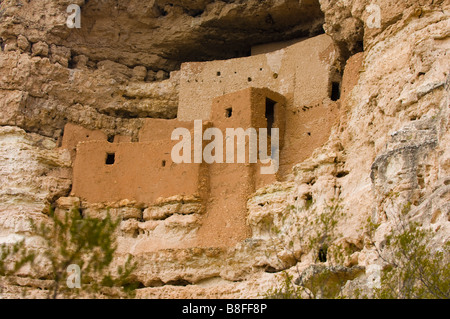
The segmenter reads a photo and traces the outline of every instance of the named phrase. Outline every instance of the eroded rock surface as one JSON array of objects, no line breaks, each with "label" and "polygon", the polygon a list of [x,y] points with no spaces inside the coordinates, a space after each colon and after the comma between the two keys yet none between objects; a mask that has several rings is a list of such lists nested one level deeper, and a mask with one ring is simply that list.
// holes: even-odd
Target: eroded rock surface
[{"label": "eroded rock surface", "polygon": [[[75,204],[83,207],[88,214],[101,217],[109,208],[123,218],[119,234],[119,258],[131,252],[140,264],[135,277],[145,288],[139,289],[138,298],[233,298],[260,297],[279,281],[278,272],[285,269],[292,274],[317,268],[317,255],[295,242],[302,216],[318,216],[334,201],[338,201],[343,214],[338,223],[339,242],[352,252],[339,272],[356,269],[347,279],[365,290],[373,287],[378,280],[382,262],[374,249],[395,226],[401,212],[435,230],[435,244],[441,245],[450,238],[449,180],[450,176],[449,91],[450,7],[446,1],[378,1],[380,24],[376,27],[369,0],[311,1],[123,1],[116,6],[107,1],[0,1],[0,3],[0,208],[0,242],[10,242],[27,235],[29,215],[40,219],[47,205],[53,203],[62,214]],[[150,207],[127,201],[97,207],[70,196],[72,172],[69,152],[57,148],[65,123],[74,123],[89,129],[103,129],[107,135],[126,135],[135,140],[144,117],[173,118],[177,116],[179,76],[177,70],[182,62],[221,59],[248,55],[251,45],[320,34],[322,25],[338,49],[342,79],[339,118],[327,142],[308,159],[294,166],[287,181],[260,188],[247,200],[248,222],[253,235],[233,248],[183,248],[158,250],[157,242],[149,243],[148,235],[172,242],[188,239],[197,227],[201,208],[193,201],[162,200],[160,204]],[[81,6],[83,27],[79,30],[67,29],[65,9],[71,2]],[[374,235],[374,243],[369,243],[364,228],[370,216],[380,225]],[[11,297],[22,287],[46,287],[33,279],[21,278],[12,290]],[[280,240],[274,240],[273,227],[277,229]],[[298,249],[286,249],[291,240]]]}]

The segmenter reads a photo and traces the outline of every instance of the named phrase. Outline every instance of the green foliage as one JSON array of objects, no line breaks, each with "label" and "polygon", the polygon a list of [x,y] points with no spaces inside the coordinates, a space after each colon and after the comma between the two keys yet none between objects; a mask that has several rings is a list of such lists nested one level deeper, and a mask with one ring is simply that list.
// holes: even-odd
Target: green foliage
[{"label": "green foliage", "polygon": [[13,275],[19,271],[25,264],[32,263],[35,258],[35,254],[27,249],[26,249],[24,240],[11,245],[5,244],[0,245],[0,276],[9,276]]},{"label": "green foliage", "polygon": [[25,240],[24,240],[11,244],[0,244],[0,293],[2,293],[4,284],[8,283],[12,276],[14,276],[24,265],[28,264],[32,265],[36,256],[35,253],[27,249],[25,245]]},{"label": "green foliage", "polygon": [[271,288],[265,293],[264,298],[269,299],[303,299],[302,297],[303,287],[295,285],[294,280],[294,276],[289,274],[285,271],[281,272],[282,282],[280,286]]},{"label": "green foliage", "polygon": [[135,290],[139,287],[139,283],[135,281],[130,280],[135,269],[136,269],[137,265],[132,259],[131,255],[129,255],[124,265],[118,266],[117,271],[117,277],[113,276],[109,273],[104,276],[101,282],[102,286],[111,288],[116,287],[121,287],[125,295],[131,297],[135,295]]},{"label": "green foliage", "polygon": [[[115,297],[132,297],[137,286],[130,278],[136,267],[130,256],[123,265],[118,266],[113,275],[110,268],[117,246],[115,232],[121,220],[113,220],[109,215],[103,219],[82,217],[80,211],[76,208],[61,217],[56,216],[53,209],[49,209],[50,219],[37,225],[31,221],[33,233],[41,238],[42,244],[37,253],[26,250],[23,241],[7,249],[2,247],[0,262],[0,271],[5,268],[7,264],[11,264],[10,258],[15,255],[21,256],[9,269],[17,271],[25,264],[29,263],[36,267],[41,267],[39,273],[49,269],[43,265],[50,266],[50,273],[49,277],[53,283],[47,297],[55,299],[61,296],[65,298],[106,296]],[[81,288],[69,288],[67,284],[68,275],[67,270],[70,265],[76,265],[81,269],[80,280]],[[6,276],[13,274],[13,271],[8,272],[4,271],[0,273]],[[39,266],[32,264],[36,259],[40,259]]]},{"label": "green foliage", "polygon": [[[376,288],[368,295],[366,291],[361,291],[359,287],[355,287],[353,291],[348,291],[349,295],[355,298],[421,299],[450,298],[450,242],[446,242],[440,249],[434,249],[433,238],[434,234],[432,230],[421,229],[418,224],[407,221],[407,216],[411,209],[411,203],[407,202],[403,207],[399,215],[400,219],[395,230],[386,237],[385,243],[382,249],[372,243],[380,258],[386,263],[381,273],[380,287]],[[279,286],[271,289],[266,293],[265,298],[289,299],[306,298],[347,298],[342,293],[343,285],[357,275],[358,269],[343,267],[345,259],[353,252],[351,247],[342,247],[337,240],[340,236],[336,230],[337,224],[343,217],[340,205],[337,201],[333,201],[319,214],[304,215],[300,220],[298,232],[301,241],[316,257],[315,264],[299,274],[299,278],[294,283],[293,276],[283,271],[282,280]],[[365,231],[369,238],[372,238],[380,225],[369,218],[365,227]],[[290,213],[299,214],[300,210],[295,205],[291,205],[286,209]],[[277,230],[274,234],[278,236],[281,232]],[[288,243],[291,248],[292,238]],[[326,264],[322,263],[326,257]],[[350,272],[354,269],[355,273]]]},{"label": "green foliage", "polygon": [[[295,205],[289,205],[286,209],[286,215],[291,214],[295,215],[298,219],[295,228],[296,238],[291,238],[287,240],[281,230],[274,226],[271,227],[271,234],[276,238],[272,238],[274,243],[284,243],[284,249],[291,252],[291,257],[298,263],[300,260],[294,249],[294,242],[300,243],[301,249],[304,252],[309,251],[314,257],[316,263],[322,263],[327,262],[331,267],[335,261],[341,262],[345,259],[346,253],[344,249],[340,245],[336,244],[336,240],[341,236],[337,231],[338,222],[344,217],[341,206],[339,201],[332,199],[319,214],[307,211],[312,207],[313,203],[307,200],[304,206],[304,210]],[[266,293],[265,297],[278,299],[283,298],[292,299],[296,299],[304,297],[315,298],[336,294],[336,275],[329,272],[325,269],[319,273],[315,273],[308,281],[308,284],[295,285],[290,274],[284,272],[281,286],[271,289]],[[328,291],[328,283],[333,283],[332,291]],[[338,287],[343,286],[344,282]]]},{"label": "green foliage", "polygon": [[415,222],[403,227],[399,233],[393,234],[386,237],[386,245],[383,252],[379,255],[385,260],[386,265],[382,272],[380,288],[375,289],[375,298],[388,299],[446,299],[450,298],[450,266],[448,262],[450,254],[450,242],[446,242],[441,250],[433,251],[431,245],[433,233],[431,230],[427,230],[421,229]]},{"label": "green foliage", "polygon": [[307,210],[311,208],[314,203],[314,201],[312,197],[310,197],[306,199],[305,202],[305,209]]},{"label": "green foliage", "polygon": [[[318,216],[319,217],[311,221],[312,230],[307,238],[308,246],[315,257],[315,261],[323,262],[330,259],[331,256],[334,259],[343,259],[344,257],[340,248],[336,246],[335,241],[341,236],[337,231],[337,227],[339,220],[343,218],[342,208],[339,202],[333,199],[325,208]],[[330,256],[330,251],[333,254]]]},{"label": "green foliage", "polygon": [[[301,248],[304,252],[309,251],[315,256],[315,262],[324,262],[330,257],[338,257],[338,246],[335,241],[341,236],[337,231],[338,222],[344,218],[344,215],[339,201],[332,199],[323,209],[320,213],[316,213],[316,210],[309,210],[312,205],[307,199],[303,210],[294,205],[289,205],[286,209],[285,217],[288,215],[296,215],[297,221],[294,226],[296,236],[290,238],[289,241],[285,240],[283,241],[288,243],[285,248],[294,246],[294,242],[300,243]],[[273,225],[271,228],[271,234],[276,236],[280,240],[284,240],[282,231]]]},{"label": "green foliage", "polygon": [[412,203],[408,201],[403,207],[401,213],[403,215],[404,215],[408,214],[411,209]]},{"label": "green foliage", "polygon": [[373,238],[374,235],[376,231],[380,225],[380,223],[375,222],[373,218],[371,217],[369,217],[366,221],[366,226],[361,229],[365,231],[369,238]]}]

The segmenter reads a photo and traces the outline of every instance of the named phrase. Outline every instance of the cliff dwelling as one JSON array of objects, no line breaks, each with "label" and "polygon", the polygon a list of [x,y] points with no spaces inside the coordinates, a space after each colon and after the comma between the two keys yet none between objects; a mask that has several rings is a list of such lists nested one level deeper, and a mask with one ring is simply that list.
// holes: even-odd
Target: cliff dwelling
[{"label": "cliff dwelling", "polygon": [[[83,298],[87,297],[188,298],[449,298],[450,214],[450,69],[450,1],[296,0],[78,0],[0,1],[0,298]],[[163,308],[169,318],[180,316],[181,306]]]},{"label": "cliff dwelling", "polygon": [[[102,131],[90,130],[70,123],[65,126],[62,147],[70,150],[73,161],[73,186],[71,196],[80,197],[83,202],[108,204],[126,199],[139,203],[143,206],[145,220],[154,219],[148,209],[166,200],[171,203],[171,211],[155,219],[163,219],[175,215],[185,218],[195,217],[195,230],[175,243],[175,247],[204,246],[231,246],[251,236],[246,220],[247,214],[247,198],[259,188],[272,183],[286,180],[293,165],[311,156],[312,152],[327,140],[338,111],[336,99],[339,78],[334,68],[336,55],[331,38],[326,35],[320,35],[312,38],[257,46],[252,49],[253,56],[226,60],[182,63],[180,72],[178,116],[172,120],[147,118],[139,132],[138,141],[132,141],[130,137],[120,135],[109,137]],[[223,133],[228,128],[257,129],[264,128],[268,130],[268,153],[270,157],[271,133],[273,128],[279,129],[279,169],[273,174],[260,174],[261,163],[250,163],[248,151],[245,162],[229,163],[221,160],[208,164],[204,162],[173,163],[171,153],[177,141],[171,139],[172,132],[179,127],[189,130],[194,145],[194,123],[197,119],[202,121],[201,136],[210,127],[219,128]],[[174,247],[174,243],[161,240],[157,248]],[[184,202],[196,203],[186,209]],[[247,137],[244,146],[250,145]],[[204,147],[208,142],[202,141]]]}]

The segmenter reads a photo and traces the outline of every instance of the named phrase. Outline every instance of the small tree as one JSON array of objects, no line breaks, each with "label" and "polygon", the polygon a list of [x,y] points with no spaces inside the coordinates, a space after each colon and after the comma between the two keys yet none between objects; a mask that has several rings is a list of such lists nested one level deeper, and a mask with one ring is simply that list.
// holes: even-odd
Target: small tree
[{"label": "small tree", "polygon": [[296,286],[294,276],[285,271],[284,270],[281,274],[282,283],[277,287],[273,287],[268,290],[264,295],[265,298],[270,299],[303,299],[302,294],[303,296],[304,288],[301,286]]},{"label": "small tree", "polygon": [[[11,275],[13,270],[16,271],[27,263],[33,264],[33,268],[40,267],[39,272],[44,272],[49,269],[49,276],[53,283],[47,297],[55,299],[59,297],[72,298],[77,296],[90,297],[102,296],[119,297],[130,297],[134,295],[134,291],[137,287],[137,283],[130,278],[136,266],[129,255],[125,263],[117,267],[115,274],[111,274],[110,266],[117,248],[115,232],[121,220],[113,220],[109,215],[103,219],[82,217],[79,210],[75,208],[62,217],[57,217],[53,209],[49,209],[50,219],[37,225],[31,220],[33,232],[42,239],[42,246],[33,252],[25,248],[24,242],[19,243],[6,250],[0,261],[0,267],[6,267],[5,263],[11,263],[12,256],[18,254],[22,256],[14,265],[7,267],[11,272],[4,272],[6,276]],[[80,271],[76,274],[67,273],[69,269]],[[72,281],[73,285],[69,285],[70,281],[78,277],[80,282]]]},{"label": "small tree", "polygon": [[16,274],[24,265],[33,263],[35,258],[34,252],[28,250],[25,245],[25,240],[22,240],[13,244],[0,244],[0,283],[2,284],[0,287],[0,295],[3,291],[2,285],[3,286],[5,279],[7,280]]},{"label": "small tree", "polygon": [[[292,225],[294,237],[273,226],[269,227],[272,241],[274,247],[282,246],[285,251],[289,252],[292,259],[299,263],[300,257],[297,251],[308,251],[313,255],[315,265],[306,271],[300,272],[297,268],[298,279],[294,281],[294,277],[285,271],[281,275],[282,282],[280,286],[272,288],[265,294],[265,298],[288,299],[299,299],[304,297],[313,299],[320,298],[328,298],[339,294],[348,277],[346,273],[341,279],[340,268],[334,267],[334,263],[342,263],[345,258],[344,249],[335,241],[341,236],[337,231],[338,221],[344,217],[339,200],[332,199],[319,214],[309,210],[313,204],[312,199],[307,199],[304,205],[289,205],[286,209],[286,215],[293,215],[298,219]],[[274,251],[279,261],[283,264],[278,251]],[[320,265],[326,262],[327,266]]]},{"label": "small tree", "polygon": [[433,250],[432,243],[433,232],[419,227],[418,223],[411,223],[404,225],[402,223],[398,232],[391,234],[386,237],[386,243],[382,252],[378,250],[379,256],[384,260],[386,264],[381,274],[380,287],[374,289],[374,297],[384,299],[446,299],[450,298],[450,267],[449,263],[450,253],[450,242],[447,241],[440,249]]},{"label": "small tree", "polygon": [[[381,273],[380,286],[376,288],[370,294],[348,290],[349,295],[367,298],[410,299],[419,299],[450,298],[450,241],[436,249],[433,240],[434,232],[429,229],[423,229],[416,223],[408,222],[407,217],[410,205],[406,205],[400,215],[393,232],[386,237],[385,243],[382,249],[373,244],[379,256],[384,262],[384,267]],[[355,278],[364,270],[360,267],[343,267],[345,257],[351,253],[338,244],[336,240],[340,236],[336,231],[338,219],[343,217],[338,204],[334,201],[313,219],[309,215],[300,219],[298,232],[303,247],[307,247],[315,258],[315,263],[301,272],[296,281],[292,275],[285,271],[281,273],[281,282],[279,286],[273,288],[266,292],[265,297],[282,299],[311,298],[346,298],[342,293],[342,289],[346,282]],[[369,219],[366,229],[372,237],[378,226]],[[280,230],[276,229],[273,233],[277,234],[278,246],[280,242],[287,242],[289,238],[284,238]],[[287,212],[297,214],[302,213],[297,206],[290,206]],[[292,238],[289,245],[285,245],[285,251],[292,246]],[[292,256],[298,255],[292,251]],[[297,262],[301,261],[296,257]]]}]

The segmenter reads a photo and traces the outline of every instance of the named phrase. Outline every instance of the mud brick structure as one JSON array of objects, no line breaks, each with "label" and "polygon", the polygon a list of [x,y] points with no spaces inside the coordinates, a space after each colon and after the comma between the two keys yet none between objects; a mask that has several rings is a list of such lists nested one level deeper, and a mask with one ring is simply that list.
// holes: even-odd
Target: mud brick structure
[{"label": "mud brick structure", "polygon": [[[71,150],[73,162],[73,181],[72,196],[76,196],[89,203],[102,203],[117,202],[124,199],[139,202],[146,208],[165,198],[194,198],[201,204],[194,213],[201,215],[199,226],[192,242],[193,246],[231,246],[251,236],[250,229],[246,222],[248,197],[263,186],[286,179],[292,166],[310,156],[313,150],[322,145],[328,138],[338,110],[333,96],[339,89],[339,79],[334,68],[335,54],[333,43],[327,35],[321,35],[313,38],[254,47],[254,56],[220,61],[183,63],[180,73],[178,118],[173,120],[147,118],[139,132],[138,141],[132,141],[130,137],[122,136],[107,137],[103,132],[90,130],[71,124],[65,126],[62,147]],[[194,145],[194,120],[202,120],[202,133],[209,127],[219,128],[225,134],[227,128],[256,128],[279,129],[280,167],[276,174],[264,175],[259,171],[263,163],[249,163],[249,140],[246,138],[246,163],[173,163],[171,156],[172,148],[179,142],[171,140],[172,132],[177,128],[187,128],[191,133],[191,145]],[[204,147],[209,141],[202,141]]]},{"label": "mud brick structure", "polygon": [[[306,287],[321,281],[319,298],[359,298],[374,295],[392,268],[387,257],[395,253],[385,239],[401,236],[408,225],[420,225],[420,229],[430,233],[426,258],[432,261],[434,252],[446,252],[450,238],[450,54],[450,1],[324,0],[261,0],[227,1],[220,0],[84,1],[50,0],[30,1],[0,1],[0,246],[23,242],[33,251],[39,252],[38,268],[26,265],[10,278],[0,278],[0,298],[47,298],[53,285],[51,263],[42,253],[49,247],[30,227],[30,223],[53,225],[49,212],[65,217],[77,206],[83,216],[102,219],[109,214],[118,219],[117,248],[111,266],[111,275],[131,255],[138,265],[129,283],[138,284],[137,298],[261,298],[285,287],[285,273]],[[226,128],[280,128],[279,169],[276,174],[264,175],[260,171],[268,164],[257,162],[231,163],[216,163],[216,136],[222,137],[226,148]],[[203,162],[181,163],[171,153],[181,140],[171,141],[171,135],[177,127],[197,146],[200,139],[192,140],[194,131],[205,132]],[[81,12],[81,28],[68,28],[68,4],[79,4]],[[418,298],[429,298],[427,288],[418,286]],[[198,158],[198,147],[182,154]],[[332,230],[325,222],[333,214]],[[312,297],[306,290],[301,298]],[[406,296],[400,287],[397,296]]]}]

